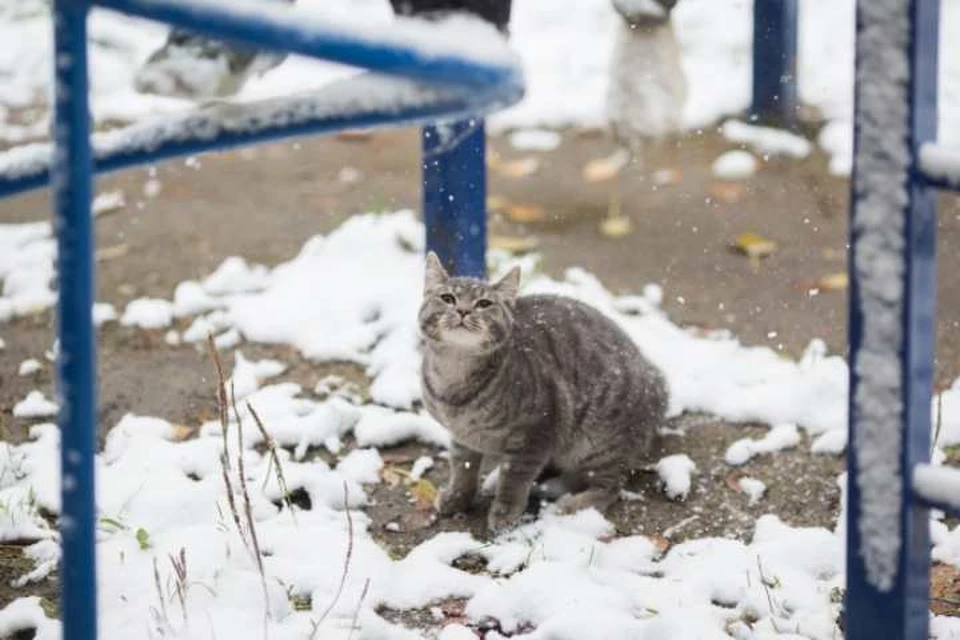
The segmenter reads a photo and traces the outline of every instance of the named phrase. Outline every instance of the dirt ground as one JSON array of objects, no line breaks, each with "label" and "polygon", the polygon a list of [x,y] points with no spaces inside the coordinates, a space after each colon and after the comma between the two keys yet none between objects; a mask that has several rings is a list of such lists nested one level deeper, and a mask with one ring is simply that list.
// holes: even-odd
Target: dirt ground
[{"label": "dirt ground", "polygon": [[[514,151],[504,138],[493,138],[490,145],[506,160],[536,155],[542,163],[536,174],[518,179],[492,173],[489,194],[518,204],[542,206],[548,215],[542,222],[518,224],[493,216],[491,235],[534,237],[548,273],[557,274],[574,265],[584,266],[616,292],[637,292],[649,281],[663,285],[665,310],[681,325],[728,329],[748,344],[768,345],[796,358],[813,337],[823,338],[833,352],[845,352],[846,291],[821,286],[820,279],[845,270],[847,182],[827,175],[825,158],[816,153],[804,161],[770,159],[754,176],[733,187],[716,182],[710,168],[715,157],[734,146],[710,131],[667,144],[647,160],[648,173],[632,167],[625,179],[622,206],[635,228],[630,236],[612,240],[597,231],[607,209],[610,183],[586,183],[581,176],[582,165],[613,150],[610,141],[598,133],[569,131],[559,149],[548,153]],[[170,297],[177,282],[205,276],[230,254],[269,265],[291,258],[310,235],[330,231],[352,213],[417,207],[419,199],[418,138],[412,130],[355,138],[307,139],[200,157],[199,162],[172,161],[150,169],[135,169],[100,179],[99,190],[123,189],[129,206],[97,220],[97,242],[106,257],[98,263],[98,299],[119,307],[141,296]],[[610,515],[620,533],[643,533],[671,543],[706,534],[749,539],[756,517],[772,512],[793,525],[834,526],[839,500],[836,478],[843,468],[843,458],[810,455],[808,441],[791,451],[755,459],[738,470],[723,463],[724,449],[739,438],[761,434],[763,428],[728,424],[708,416],[688,414],[671,425],[685,434],[663,436],[662,454],[685,452],[699,465],[694,488],[686,503],[670,502],[657,491],[653,474],[640,473],[631,489],[642,497],[616,505]],[[101,436],[126,412],[155,415],[193,427],[215,416],[212,369],[206,353],[191,346],[167,347],[161,333],[122,328],[113,323],[100,331]],[[35,377],[19,378],[16,365],[28,357],[41,358],[52,342],[52,319],[46,314],[0,326],[7,348],[0,352],[0,429],[4,440],[22,440],[29,424],[12,418],[12,406],[35,387],[51,393],[50,363]],[[944,196],[940,208],[940,310],[937,381],[949,384],[960,372],[960,205],[960,198]],[[407,486],[381,484],[371,490],[373,534],[396,557],[439,530],[469,528],[481,536],[481,516],[435,522],[432,513],[411,507]],[[363,384],[363,372],[352,366],[308,363],[292,350],[241,345],[245,355],[278,357],[292,366],[285,376],[309,389],[331,371]],[[21,591],[9,588],[9,577],[22,571],[15,545],[0,547],[0,606],[27,592],[53,597],[55,577]],[[46,192],[0,201],[0,223],[46,219],[50,207]],[[388,464],[407,468],[419,455],[433,455],[439,463],[426,477],[437,486],[445,479],[446,465],[437,452],[416,444],[383,451]],[[777,251],[757,264],[729,249],[735,236],[749,231],[777,242]],[[759,478],[768,485],[767,495],[754,507],[735,487],[740,474]],[[657,169],[671,169],[678,180],[670,186],[656,186],[648,174]],[[345,165],[360,170],[364,179],[352,184],[337,177]],[[145,185],[153,174],[162,183],[158,196],[145,196]]]}]

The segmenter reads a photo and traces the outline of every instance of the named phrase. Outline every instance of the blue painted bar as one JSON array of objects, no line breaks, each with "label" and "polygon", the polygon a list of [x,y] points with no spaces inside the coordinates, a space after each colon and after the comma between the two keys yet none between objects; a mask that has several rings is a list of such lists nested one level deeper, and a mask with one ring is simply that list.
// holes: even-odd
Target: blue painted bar
[{"label": "blue painted bar", "polygon": [[92,640],[96,639],[97,619],[95,541],[94,457],[96,441],[96,355],[92,313],[95,293],[94,276],[94,245],[91,206],[92,187],[91,180],[90,121],[88,103],[86,24],[88,9],[85,4],[69,0],[54,0],[55,84],[54,141],[56,145],[53,195],[58,254],[57,268],[59,293],[57,318],[60,352],[57,360],[60,409],[59,422],[61,434],[62,504],[60,522],[62,553],[60,577],[64,640]]},{"label": "blue painted bar", "polygon": [[[925,640],[928,636],[929,612],[929,513],[926,505],[912,497],[912,468],[929,459],[932,383],[936,309],[936,268],[935,257],[936,201],[934,191],[919,179],[918,146],[935,138],[936,128],[938,17],[938,0],[911,0],[911,78],[909,111],[911,164],[907,184],[906,223],[903,233],[905,246],[904,303],[902,326],[904,342],[899,371],[902,383],[901,501],[898,506],[901,528],[899,563],[895,582],[890,590],[880,590],[868,580],[861,552],[862,539],[858,528],[861,496],[855,478],[861,462],[857,457],[858,421],[852,401],[859,382],[854,365],[861,349],[864,318],[857,302],[860,288],[853,265],[856,259],[856,235],[851,236],[851,303],[850,308],[851,428],[848,452],[847,585],[844,612],[847,640]],[[855,144],[859,147],[861,116],[859,105],[862,93],[872,88],[857,85],[857,96]],[[852,212],[866,199],[854,188],[851,199]],[[870,0],[858,0],[858,15]],[[860,168],[854,164],[854,185]]]},{"label": "blue painted bar", "polygon": [[[481,88],[501,85],[512,81],[515,71],[511,65],[484,64],[451,55],[433,55],[414,46],[384,43],[336,31],[336,25],[323,26],[311,23],[309,12],[300,11],[302,20],[297,20],[297,8],[284,5],[269,6],[270,13],[279,18],[273,22],[264,22],[262,11],[246,13],[227,3],[199,2],[192,4],[177,0],[94,0],[95,4],[131,15],[154,20],[209,36],[229,40],[267,50],[297,54],[345,64],[387,74],[398,75],[431,83]],[[265,10],[261,5],[253,5],[259,10]],[[284,15],[295,18],[283,20]]]},{"label": "blue painted bar", "polygon": [[795,123],[798,104],[797,83],[796,79],[798,26],[798,0],[754,0],[753,69],[751,115],[766,123],[789,127]]},{"label": "blue painted bar", "polygon": [[[123,150],[95,157],[95,172],[102,173],[179,156],[199,153],[212,150],[222,150],[275,139],[310,134],[325,134],[345,130],[389,126],[408,126],[480,114],[515,103],[523,96],[523,87],[512,83],[501,87],[469,94],[447,93],[435,102],[418,107],[400,110],[390,107],[381,107],[367,111],[323,116],[307,119],[294,125],[265,125],[261,129],[227,132],[212,138],[195,137],[187,140],[172,140],[145,150]],[[42,167],[35,171],[12,178],[0,175],[0,197],[41,187],[49,183],[49,171]],[[183,119],[194,119],[199,116],[193,115]]]},{"label": "blue painted bar", "polygon": [[933,509],[942,511],[947,515],[956,518],[960,518],[960,510],[952,505],[943,503],[926,500],[920,497],[916,497],[912,498],[925,509]]},{"label": "blue painted bar", "polygon": [[425,127],[422,134],[423,158],[423,212],[427,233],[427,248],[436,252],[441,261],[451,274],[483,278],[486,273],[486,195],[485,128],[482,120],[474,119],[448,125]]}]

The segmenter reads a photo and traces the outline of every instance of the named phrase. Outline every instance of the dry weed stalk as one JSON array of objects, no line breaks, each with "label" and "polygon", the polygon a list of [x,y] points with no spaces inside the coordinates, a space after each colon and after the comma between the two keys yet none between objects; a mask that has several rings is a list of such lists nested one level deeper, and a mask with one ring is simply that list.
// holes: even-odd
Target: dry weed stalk
[{"label": "dry weed stalk", "polygon": [[348,640],[352,640],[354,632],[358,627],[358,620],[360,611],[363,603],[368,593],[370,585],[370,580],[368,577],[366,580],[352,618],[350,631],[348,635]]},{"label": "dry weed stalk", "polygon": [[178,555],[169,555],[169,559],[173,570],[173,575],[174,579],[173,590],[180,604],[182,612],[182,617],[185,627],[189,629],[189,624],[186,603],[187,582],[188,576],[186,554],[185,548],[181,547]]},{"label": "dry weed stalk", "polygon": [[243,500],[243,518],[241,518],[234,487],[230,477],[231,466],[228,443],[229,411],[228,397],[221,359],[212,335],[208,335],[208,345],[215,365],[217,376],[217,393],[219,414],[222,432],[223,448],[221,455],[221,470],[228,502],[237,530],[243,544],[257,567],[260,578],[264,601],[265,612],[264,625],[264,637],[267,636],[269,613],[269,594],[266,581],[265,571],[255,521],[252,514],[252,504],[246,479],[244,458],[243,427],[241,417],[236,405],[235,391],[231,383],[230,398],[237,423],[237,443],[238,447],[237,472],[240,495]]},{"label": "dry weed stalk", "polygon": [[275,471],[276,476],[282,495],[282,501],[287,507],[296,525],[296,517],[290,491],[286,482],[281,463],[276,442],[266,429],[263,422],[250,402],[246,402],[246,406],[263,438],[265,446],[269,455],[268,465],[268,469],[264,476],[264,487],[266,484],[271,470]]},{"label": "dry weed stalk", "polygon": [[[352,558],[354,546],[354,527],[349,508],[348,493],[348,486],[345,481],[343,485],[344,493],[344,512],[346,516],[348,528],[348,538],[346,554],[338,588],[332,600],[316,622],[311,623],[313,627],[309,639],[314,640],[321,624],[327,617],[333,609],[339,600],[343,592],[348,574]],[[364,597],[366,593],[366,585],[363,593]]]},{"label": "dry weed stalk", "polygon": [[160,605],[160,611],[158,616],[159,620],[163,622],[165,626],[169,628],[170,626],[168,615],[166,607],[166,603],[162,588],[158,565],[156,557],[153,558],[153,566],[154,584]]}]

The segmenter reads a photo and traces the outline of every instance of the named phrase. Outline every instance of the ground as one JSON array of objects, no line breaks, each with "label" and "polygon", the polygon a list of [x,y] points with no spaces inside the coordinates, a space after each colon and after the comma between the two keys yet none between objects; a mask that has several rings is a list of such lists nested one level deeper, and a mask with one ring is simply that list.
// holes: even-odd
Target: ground
[{"label": "ground", "polygon": [[[611,151],[611,141],[596,131],[566,131],[559,149],[547,153],[513,151],[504,136],[491,139],[491,148],[507,159],[537,155],[542,165],[534,175],[515,179],[492,171],[489,194],[513,203],[542,206],[546,219],[522,225],[499,215],[490,219],[491,238],[533,237],[547,273],[558,274],[570,266],[584,266],[615,292],[639,292],[648,281],[664,288],[663,307],[678,325],[729,330],[748,344],[767,345],[797,358],[812,338],[823,338],[832,352],[845,353],[846,289],[822,285],[821,279],[845,271],[848,182],[828,174],[825,159],[816,151],[807,160],[770,160],[745,182],[721,183],[711,175],[711,161],[733,145],[712,130],[667,143],[646,161],[649,170],[671,169],[677,183],[655,188],[648,172],[632,167],[624,181],[623,209],[633,222],[634,233],[614,240],[597,232],[607,208],[610,183],[586,183],[580,175],[584,164]],[[306,237],[331,230],[352,213],[418,207],[418,139],[412,130],[323,139],[307,139],[200,157],[199,165],[174,160],[154,168],[162,189],[154,198],[142,194],[151,173],[139,168],[100,179],[98,190],[123,189],[129,207],[97,219],[98,299],[118,306],[143,296],[170,297],[177,282],[206,276],[227,256],[240,254],[252,262],[274,265],[296,254]],[[737,470],[724,463],[722,454],[734,440],[763,433],[764,428],[729,424],[705,415],[684,415],[669,426],[686,434],[663,436],[659,455],[686,452],[699,467],[692,493],[686,502],[671,502],[658,492],[654,474],[640,473],[631,488],[643,498],[618,504],[609,515],[619,533],[642,533],[669,543],[707,535],[749,539],[757,516],[772,512],[791,525],[834,526],[840,502],[836,478],[843,468],[843,458],[809,453],[809,441],[773,457],[761,455]],[[207,353],[192,346],[169,347],[162,334],[109,325],[100,332],[101,437],[126,412],[160,416],[193,429],[216,415],[213,370]],[[12,418],[12,406],[36,387],[50,394],[52,369],[47,362],[38,377],[20,377],[15,372],[22,359],[41,358],[52,342],[52,316],[43,314],[0,326],[7,348],[0,352],[0,425],[5,440],[22,441],[28,423]],[[469,528],[481,537],[481,516],[435,522],[430,511],[411,507],[406,485],[383,483],[372,491],[373,504],[368,508],[373,536],[397,558],[438,530]],[[960,253],[940,252],[940,320],[936,380],[949,385],[960,373]],[[363,370],[350,364],[308,363],[291,350],[242,345],[245,356],[278,358],[292,366],[285,376],[309,389],[330,372],[365,385]],[[0,547],[0,608],[24,593],[54,594],[52,579],[20,590],[7,585],[24,562],[11,546]],[[1,222],[22,222],[47,218],[49,203],[46,192],[0,201]],[[420,455],[432,455],[439,463],[426,477],[438,486],[448,471],[437,450],[419,444],[381,450],[388,465],[406,468]],[[940,211],[940,241],[942,247],[960,246],[960,198],[943,196]],[[735,237],[748,231],[776,241],[777,251],[757,263],[730,249]],[[741,474],[765,481],[768,495],[752,507],[735,483]],[[338,177],[344,164],[360,170],[364,178],[352,184]]]}]

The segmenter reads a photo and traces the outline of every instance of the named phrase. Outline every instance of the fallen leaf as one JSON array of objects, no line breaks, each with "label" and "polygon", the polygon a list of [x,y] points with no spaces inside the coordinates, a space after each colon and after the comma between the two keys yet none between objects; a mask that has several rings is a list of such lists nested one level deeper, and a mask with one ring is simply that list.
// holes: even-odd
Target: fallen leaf
[{"label": "fallen leaf", "polygon": [[170,439],[174,441],[182,441],[187,439],[195,433],[195,428],[186,425],[178,424],[173,424],[171,428],[172,432]]},{"label": "fallen leaf", "polygon": [[348,142],[367,142],[372,136],[372,132],[364,130],[347,130],[341,132],[336,135],[337,139]]},{"label": "fallen leaf", "polygon": [[486,204],[487,210],[490,212],[498,213],[505,209],[509,205],[509,201],[501,196],[491,195],[487,197]]},{"label": "fallen leaf", "polygon": [[822,290],[832,291],[845,290],[848,288],[849,282],[849,278],[847,272],[840,272],[822,277],[818,282],[818,287]]},{"label": "fallen leaf", "polygon": [[659,535],[647,537],[661,556],[664,555],[671,546],[671,542],[666,537]]},{"label": "fallen leaf", "polygon": [[387,487],[396,487],[408,473],[398,467],[392,466],[385,466],[381,471],[381,478]]},{"label": "fallen leaf", "polygon": [[629,235],[632,231],[632,224],[629,218],[624,216],[618,216],[616,217],[608,217],[603,220],[600,225],[600,233],[605,236],[611,238],[620,238]]},{"label": "fallen leaf", "polygon": [[503,215],[512,222],[519,223],[532,223],[543,222],[547,220],[547,214],[545,209],[539,205],[507,204],[502,211]]},{"label": "fallen leaf", "polygon": [[498,156],[491,156],[491,160],[487,162],[489,167],[497,175],[509,178],[521,178],[530,176],[537,172],[541,166],[541,162],[539,158],[533,156],[529,156],[515,160],[505,161],[500,160]]},{"label": "fallen leaf", "polygon": [[121,244],[97,249],[95,253],[95,258],[96,262],[103,262],[125,256],[129,251],[129,245],[125,244]]},{"label": "fallen leaf", "polygon": [[749,232],[738,235],[735,239],[733,246],[736,250],[753,259],[757,259],[767,257],[773,254],[777,249],[777,244],[773,241],[766,238],[755,233]]},{"label": "fallen leaf", "polygon": [[740,474],[735,472],[731,472],[726,475],[725,480],[725,484],[732,490],[736,492],[741,492],[742,490],[740,483]]},{"label": "fallen leaf", "polygon": [[725,204],[733,204],[741,202],[746,192],[746,188],[743,183],[730,182],[722,183],[717,182],[711,185],[709,191],[711,197],[716,201]]},{"label": "fallen leaf", "polygon": [[607,157],[590,161],[584,167],[582,173],[584,180],[591,183],[606,181],[617,177],[630,161],[630,153],[623,149],[619,149]]},{"label": "fallen leaf", "polygon": [[438,491],[435,485],[428,479],[422,478],[413,482],[410,488],[411,493],[417,500],[419,505],[424,508],[432,508],[435,503],[437,497]]},{"label": "fallen leaf", "polygon": [[513,253],[526,253],[535,250],[539,245],[539,240],[531,236],[509,236],[493,235],[488,240],[488,248],[506,251]]},{"label": "fallen leaf", "polygon": [[664,169],[659,169],[652,174],[652,180],[655,185],[659,187],[673,186],[682,182],[682,174],[679,170],[671,168],[666,168]]}]

